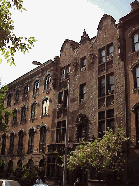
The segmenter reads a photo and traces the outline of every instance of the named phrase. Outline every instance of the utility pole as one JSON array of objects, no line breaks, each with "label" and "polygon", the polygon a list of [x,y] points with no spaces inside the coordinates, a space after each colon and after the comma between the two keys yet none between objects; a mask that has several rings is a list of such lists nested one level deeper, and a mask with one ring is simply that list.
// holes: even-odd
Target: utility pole
[{"label": "utility pole", "polygon": [[69,97],[69,80],[67,80],[68,87],[67,96],[67,110],[66,125],[65,140],[65,148],[64,163],[63,178],[63,186],[66,186],[67,174],[67,158],[68,144],[68,115],[69,101],[68,103]]}]

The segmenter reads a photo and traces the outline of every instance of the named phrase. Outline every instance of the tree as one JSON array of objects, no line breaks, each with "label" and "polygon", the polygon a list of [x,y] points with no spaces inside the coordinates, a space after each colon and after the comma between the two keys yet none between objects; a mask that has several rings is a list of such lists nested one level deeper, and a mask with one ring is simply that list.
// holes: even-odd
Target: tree
[{"label": "tree", "polygon": [[116,178],[116,180],[119,178],[123,171],[123,167],[125,162],[123,154],[123,144],[128,140],[122,127],[120,127],[116,133],[113,133],[112,128],[107,131],[105,131],[105,134],[101,140],[95,139],[94,142],[83,142],[79,145],[76,147],[75,151],[73,151],[68,155],[67,160],[67,166],[69,170],[73,170],[79,168],[83,168],[87,170],[90,169],[90,171],[94,173],[96,179],[102,179],[108,182],[113,179]]},{"label": "tree", "polygon": [[[0,49],[1,55],[4,55],[4,58],[11,64],[15,64],[14,60],[14,56],[16,51],[19,50],[24,53],[30,49],[34,46],[34,42],[36,41],[34,37],[27,38],[19,37],[16,36],[13,31],[14,31],[14,24],[13,26],[14,21],[11,18],[11,10],[14,8],[22,12],[22,10],[26,10],[27,9],[23,8],[23,1],[21,0],[0,0]],[[1,64],[2,60],[0,57],[0,62]]]},{"label": "tree", "polygon": [[13,114],[12,113],[9,109],[8,111],[4,105],[4,100],[6,97],[6,96],[8,89],[8,85],[4,86],[0,89],[0,131],[5,132],[8,127],[8,125],[5,121],[5,116],[6,114],[8,118],[9,116]]}]

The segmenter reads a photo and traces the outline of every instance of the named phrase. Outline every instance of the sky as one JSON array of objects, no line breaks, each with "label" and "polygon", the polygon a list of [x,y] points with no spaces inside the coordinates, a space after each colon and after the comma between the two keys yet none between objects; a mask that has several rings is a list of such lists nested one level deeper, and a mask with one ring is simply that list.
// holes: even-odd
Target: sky
[{"label": "sky", "polygon": [[130,4],[133,0],[38,0],[23,0],[23,5],[27,11],[20,12],[16,10],[12,10],[12,18],[14,21],[14,33],[19,37],[35,37],[36,41],[34,47],[28,52],[30,53],[23,54],[20,52],[15,53],[15,62],[16,66],[7,64],[6,60],[2,57],[2,62],[0,65],[0,77],[3,85],[9,83],[13,81],[24,74],[37,67],[38,66],[33,65],[31,61],[37,61],[43,63],[51,59],[53,60],[55,56],[60,56],[60,52],[62,45],[66,39],[73,40],[79,43],[84,30],[85,29],[90,38],[96,36],[97,32],[97,28],[100,20],[104,14],[111,15],[116,21],[118,23],[119,18],[123,17],[131,11],[131,7]]}]

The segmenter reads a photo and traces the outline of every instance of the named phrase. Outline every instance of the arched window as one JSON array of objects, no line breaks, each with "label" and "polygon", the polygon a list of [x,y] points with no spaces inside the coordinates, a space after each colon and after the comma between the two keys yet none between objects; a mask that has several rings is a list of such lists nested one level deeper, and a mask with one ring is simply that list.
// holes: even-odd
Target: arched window
[{"label": "arched window", "polygon": [[26,120],[26,107],[24,105],[21,109],[21,122],[25,122]]},{"label": "arched window", "polygon": [[11,106],[11,94],[8,94],[7,99],[7,107]]},{"label": "arched window", "polygon": [[20,92],[21,91],[17,90],[15,96],[15,101],[18,102],[19,100]]},{"label": "arched window", "polygon": [[5,132],[2,136],[2,142],[1,155],[5,155],[6,142],[6,134]]},{"label": "arched window", "polygon": [[41,153],[45,153],[46,147],[46,127],[44,126],[43,125],[40,129],[40,140],[39,149],[40,153],[43,152]]},{"label": "arched window", "polygon": [[20,158],[17,163],[18,168],[19,167],[22,167],[22,160]]},{"label": "arched window", "polygon": [[133,69],[133,74],[134,84],[134,88],[139,88],[139,64],[137,64]]},{"label": "arched window", "polygon": [[28,163],[27,164],[27,168],[31,168],[30,169],[33,167],[34,163],[32,159],[29,159]]},{"label": "arched window", "polygon": [[17,120],[17,109],[14,109],[13,112],[13,122],[16,122]]},{"label": "arched window", "polygon": [[52,76],[48,75],[45,80],[44,86],[44,90],[46,90],[50,89],[51,77]]},{"label": "arched window", "polygon": [[138,146],[139,142],[139,107],[137,107],[135,111],[136,123],[136,143]]},{"label": "arched window", "polygon": [[24,98],[28,97],[29,87],[27,84],[24,88],[24,96],[23,94]]},{"label": "arched window", "polygon": [[39,94],[39,80],[36,80],[34,83],[33,95],[37,94],[38,92]]},{"label": "arched window", "polygon": [[134,51],[139,51],[139,31],[137,31],[134,35]]},{"label": "arched window", "polygon": [[5,113],[5,124],[9,125],[8,124],[9,120],[9,114],[7,113]]},{"label": "arched window", "polygon": [[30,129],[29,131],[29,135],[28,148],[28,152],[29,154],[33,152],[34,140],[34,136],[35,134],[34,129]]},{"label": "arched window", "polygon": [[42,115],[48,115],[49,101],[48,97],[47,99],[46,97],[42,102]]},{"label": "arched window", "polygon": [[8,164],[8,171],[9,177],[10,175],[13,171],[13,161],[11,159]]},{"label": "arched window", "polygon": [[35,103],[33,103],[31,107],[31,117],[32,119],[36,117],[37,111],[37,104]]},{"label": "arched window", "polygon": [[24,135],[23,130],[20,130],[18,134],[19,138],[18,145],[18,149],[19,153],[22,153],[23,149],[23,133]]},{"label": "arched window", "polygon": [[9,149],[11,154],[13,153],[14,147],[14,132],[11,132],[10,137],[10,145]]}]

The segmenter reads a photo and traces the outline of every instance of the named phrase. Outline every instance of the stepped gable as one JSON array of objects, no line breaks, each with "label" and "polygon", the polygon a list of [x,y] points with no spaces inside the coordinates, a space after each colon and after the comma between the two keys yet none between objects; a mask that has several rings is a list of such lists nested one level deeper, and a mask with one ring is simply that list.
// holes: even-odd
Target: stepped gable
[{"label": "stepped gable", "polygon": [[116,20],[111,16],[106,14],[104,14],[99,23],[97,30],[101,30],[105,21],[108,19],[112,22],[111,23],[115,25]]},{"label": "stepped gable", "polygon": [[68,44],[72,47],[72,51],[73,50],[79,46],[80,45],[76,42],[72,40],[66,39],[65,39],[64,43],[62,45],[60,52],[61,54],[64,50],[64,48],[67,43],[70,43]]},{"label": "stepped gable", "polygon": [[88,35],[85,30],[85,28],[83,34],[81,37],[80,43],[83,43],[87,41],[90,41],[90,39]]}]

